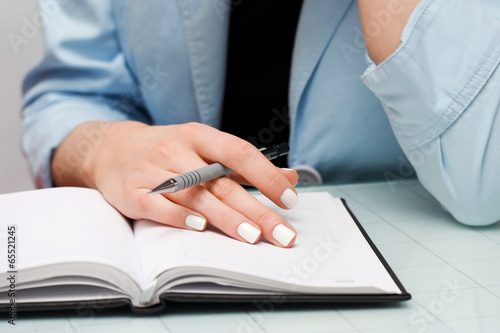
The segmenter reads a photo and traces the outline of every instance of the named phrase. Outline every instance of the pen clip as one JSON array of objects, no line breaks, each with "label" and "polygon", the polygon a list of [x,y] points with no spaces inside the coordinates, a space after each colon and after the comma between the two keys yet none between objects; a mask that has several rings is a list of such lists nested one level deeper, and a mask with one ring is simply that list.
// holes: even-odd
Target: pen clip
[{"label": "pen clip", "polygon": [[270,160],[272,160],[281,156],[288,154],[289,150],[289,146],[288,143],[284,142],[270,147],[258,149]]}]

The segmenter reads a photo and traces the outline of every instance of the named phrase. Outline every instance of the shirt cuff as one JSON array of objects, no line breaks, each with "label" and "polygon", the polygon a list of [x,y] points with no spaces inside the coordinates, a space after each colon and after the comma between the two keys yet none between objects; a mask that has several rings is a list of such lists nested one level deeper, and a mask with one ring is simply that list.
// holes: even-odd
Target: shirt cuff
[{"label": "shirt cuff", "polygon": [[500,23],[487,13],[479,1],[469,0],[422,0],[412,14],[402,34],[400,47],[387,59],[377,67],[368,56],[368,67],[362,77],[365,84],[380,100],[388,116],[395,134],[403,149],[408,150],[418,147],[434,139],[446,130],[464,111],[482,89],[500,62]]},{"label": "shirt cuff", "polygon": [[[124,113],[112,109],[104,100],[99,98],[66,96],[54,93],[50,93],[41,97],[23,110],[23,125],[22,146],[30,164],[32,173],[35,179],[35,183],[38,188],[53,186],[51,171],[51,160],[54,152],[68,134],[78,126],[88,121],[119,121],[128,119]],[[82,147],[75,147],[74,154],[84,153],[84,144],[90,144],[92,140],[97,140],[99,135],[104,133],[89,133],[89,143],[82,143]]]}]

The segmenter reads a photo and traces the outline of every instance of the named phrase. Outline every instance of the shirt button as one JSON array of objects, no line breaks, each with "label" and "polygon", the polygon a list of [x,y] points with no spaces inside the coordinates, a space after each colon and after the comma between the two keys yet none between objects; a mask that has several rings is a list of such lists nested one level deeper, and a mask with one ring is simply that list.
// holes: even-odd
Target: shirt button
[{"label": "shirt button", "polygon": [[313,185],[317,185],[322,184],[322,178],[319,172],[314,168],[310,166],[306,165],[300,165],[296,166],[293,166],[292,169],[296,171],[299,175],[298,186]]}]

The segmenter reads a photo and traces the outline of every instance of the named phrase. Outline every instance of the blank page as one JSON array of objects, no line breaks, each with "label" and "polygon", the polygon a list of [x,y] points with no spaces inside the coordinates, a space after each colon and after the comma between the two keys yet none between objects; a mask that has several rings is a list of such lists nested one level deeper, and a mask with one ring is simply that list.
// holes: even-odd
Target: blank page
[{"label": "blank page", "polygon": [[329,293],[354,292],[354,288],[361,293],[377,292],[372,287],[383,293],[401,293],[398,288],[363,236],[340,200],[325,192],[300,194],[297,206],[289,211],[277,207],[264,196],[256,196],[259,200],[282,215],[299,233],[293,248],[279,248],[262,239],[257,245],[251,245],[237,241],[215,230],[200,232],[178,229],[148,221],[136,221],[134,227],[145,278],[151,281],[166,271],[163,276],[178,277],[179,273],[199,275],[224,272],[224,278],[242,279],[241,273],[256,277],[243,277],[244,282],[260,283],[273,288],[283,285],[295,291]]},{"label": "blank page", "polygon": [[[20,283],[26,282],[22,272],[27,269],[32,273],[34,268],[50,264],[72,263],[68,267],[78,267],[74,263],[97,263],[114,267],[114,280],[119,281],[129,274],[139,284],[141,273],[131,226],[127,220],[105,201],[99,192],[91,189],[63,187],[0,195],[0,210],[2,217],[0,224],[0,242],[5,250],[8,237],[7,225],[16,225],[16,268],[19,272]],[[41,278],[62,275],[63,264],[58,269],[40,270]],[[80,270],[80,274],[93,276],[98,274],[86,265]],[[8,269],[6,260],[0,260],[0,273],[5,273]],[[5,284],[3,279],[0,286]]]}]

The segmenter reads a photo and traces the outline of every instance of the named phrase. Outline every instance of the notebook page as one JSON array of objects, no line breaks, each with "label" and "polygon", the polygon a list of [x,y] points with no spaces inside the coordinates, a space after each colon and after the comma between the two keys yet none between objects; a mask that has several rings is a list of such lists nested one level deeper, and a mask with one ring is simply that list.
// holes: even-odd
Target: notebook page
[{"label": "notebook page", "polygon": [[[166,270],[187,265],[193,274],[206,274],[211,269],[233,271],[283,283],[302,291],[317,287],[319,292],[323,292],[329,288],[337,288],[331,292],[336,294],[339,288],[353,288],[367,286],[373,286],[391,293],[400,293],[399,289],[371,249],[345,209],[340,199],[334,198],[326,192],[300,194],[298,206],[288,211],[280,209],[263,196],[256,196],[259,200],[276,211],[292,224],[299,234],[293,247],[289,249],[280,248],[261,240],[258,244],[252,245],[236,241],[215,230],[207,230],[202,233],[172,228],[148,221],[136,221],[134,227],[144,274],[149,279],[153,279]],[[199,267],[198,273],[193,267]],[[229,272],[225,277],[232,276]],[[252,277],[245,280],[252,281]]]},{"label": "notebook page", "polygon": [[[19,273],[19,283],[24,283],[28,275],[34,278],[32,273],[23,275],[23,271],[33,272],[33,268],[49,265],[66,263],[66,269],[78,270],[76,263],[98,263],[115,267],[113,275],[116,281],[122,281],[126,275],[132,276],[135,281],[139,282],[140,270],[133,233],[128,221],[106,202],[98,191],[90,189],[62,187],[0,195],[0,210],[2,217],[0,221],[0,242],[6,248],[7,236],[7,226],[16,225],[16,269]],[[39,269],[39,278],[47,278],[61,274],[62,267],[50,269]],[[9,270],[6,259],[0,262],[0,274]],[[84,274],[97,274],[90,270],[88,264],[79,270]],[[0,287],[5,283],[3,278]]]}]

